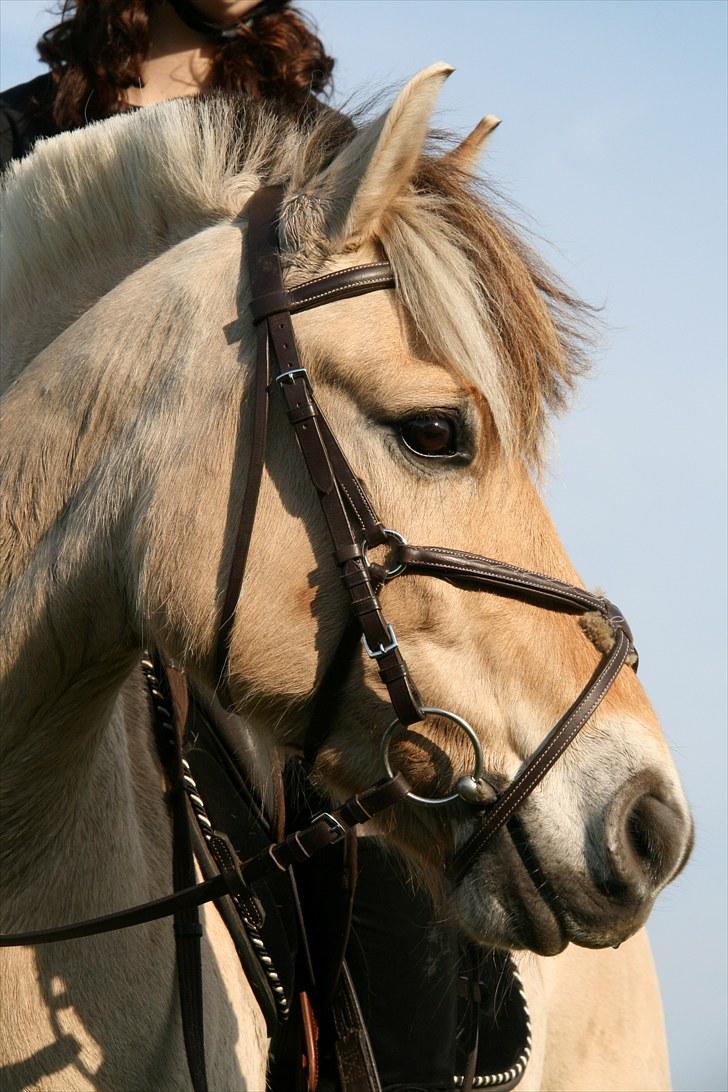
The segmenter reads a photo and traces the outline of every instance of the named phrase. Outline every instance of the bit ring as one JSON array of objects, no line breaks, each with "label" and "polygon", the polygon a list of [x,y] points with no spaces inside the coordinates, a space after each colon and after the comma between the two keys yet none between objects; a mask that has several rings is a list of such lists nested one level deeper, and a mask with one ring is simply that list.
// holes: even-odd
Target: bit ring
[{"label": "bit ring", "polygon": [[[461,728],[467,736],[472,746],[475,760],[472,772],[469,776],[473,782],[477,782],[482,778],[483,766],[483,755],[480,742],[473,728],[461,717],[449,711],[434,707],[422,707],[423,715],[431,714],[450,720]],[[389,756],[390,747],[397,727],[402,727],[401,721],[396,717],[389,725],[382,738],[380,751],[383,764],[389,777],[394,775]],[[459,799],[465,799],[458,790],[446,796],[433,798],[423,797],[411,791],[407,795],[413,802],[427,806],[441,806]]]}]

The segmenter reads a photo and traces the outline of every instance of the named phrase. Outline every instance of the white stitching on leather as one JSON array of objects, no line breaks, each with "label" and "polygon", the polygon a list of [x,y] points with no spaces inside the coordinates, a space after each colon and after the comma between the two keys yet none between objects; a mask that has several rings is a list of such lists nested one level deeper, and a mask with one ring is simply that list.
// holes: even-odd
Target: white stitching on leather
[{"label": "white stitching on leather", "polygon": [[[548,594],[549,588],[540,588],[526,583],[498,570],[484,570],[463,566],[456,571],[468,575],[488,577],[502,581],[512,586],[524,587],[528,590],[538,593]],[[571,590],[567,584],[563,588],[569,588],[568,595],[579,602],[595,609],[597,601],[601,604],[601,600],[592,599],[587,592],[581,593],[580,589]],[[419,563],[426,566],[448,570],[453,567],[436,561],[422,559]],[[513,570],[515,575],[522,574],[526,577],[539,574],[520,569],[513,566],[506,566]],[[457,556],[456,552],[442,549],[440,552],[446,555]],[[542,579],[552,580],[544,575]],[[506,563],[497,562],[499,566]],[[416,559],[414,565],[419,564]],[[431,548],[434,553],[435,548]]]},{"label": "white stitching on leather", "polygon": [[354,271],[358,272],[367,269],[384,269],[385,266],[391,270],[390,264],[382,261],[377,263],[365,263],[358,266],[348,267],[344,270],[340,270],[328,273],[301,283],[290,289],[291,293],[308,288],[308,287]]},{"label": "white stitching on leather", "polygon": [[[493,564],[515,573],[530,577],[534,577],[545,580],[563,590],[571,596],[578,597],[581,602],[587,603],[597,609],[604,606],[602,598],[596,596],[584,589],[578,588],[534,570],[528,570],[512,564],[494,559],[489,559]],[[426,553],[435,553],[446,556],[456,557],[466,562],[471,561],[473,557],[465,552],[437,547],[425,547]],[[424,560],[419,563],[437,566],[438,563]],[[467,571],[476,575],[481,571],[470,567]],[[498,576],[498,569],[492,571],[492,575]],[[549,589],[538,589],[545,591]]]},{"label": "white stitching on leather", "polygon": [[[351,286],[349,285],[344,285],[339,288],[331,289],[325,292],[306,297],[305,300],[297,301],[293,300],[291,309],[294,314],[298,305],[308,304],[307,305],[330,296],[335,296],[348,290]],[[374,278],[364,283],[366,287],[381,285],[391,285],[392,277],[388,276],[381,278]]]}]

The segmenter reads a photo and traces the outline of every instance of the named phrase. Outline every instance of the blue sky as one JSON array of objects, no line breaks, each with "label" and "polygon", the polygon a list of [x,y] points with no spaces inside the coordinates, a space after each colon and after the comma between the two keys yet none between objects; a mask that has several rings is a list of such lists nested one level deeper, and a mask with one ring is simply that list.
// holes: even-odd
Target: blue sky
[{"label": "blue sky", "polygon": [[[595,376],[584,385],[572,414],[557,424],[546,494],[565,543],[587,583],[602,586],[623,607],[638,637],[642,677],[662,719],[696,814],[697,842],[693,860],[683,875],[662,897],[649,923],[665,999],[675,1087],[679,1092],[725,1090],[725,842],[726,712],[725,705],[726,109],[726,5],[720,0],[590,0],[311,0],[300,5],[316,19],[329,51],[336,57],[337,101],[396,85],[419,68],[441,58],[457,67],[443,94],[439,124],[462,132],[490,111],[505,120],[491,142],[487,172],[521,208],[520,219],[536,234],[541,251],[582,297],[602,307],[605,330],[595,353]],[[46,2],[1,0],[0,80],[5,88],[42,71],[33,54],[33,41],[48,22]]]}]

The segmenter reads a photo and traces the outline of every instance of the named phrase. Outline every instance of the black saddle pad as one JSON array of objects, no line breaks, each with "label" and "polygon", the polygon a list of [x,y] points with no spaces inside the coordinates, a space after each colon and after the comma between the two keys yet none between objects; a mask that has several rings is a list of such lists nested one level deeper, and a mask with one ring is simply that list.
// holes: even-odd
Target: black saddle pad
[{"label": "black saddle pad", "polygon": [[[451,923],[440,920],[426,891],[412,880],[401,863],[377,837],[358,839],[358,878],[346,958],[369,1035],[383,1092],[449,1092],[461,1086],[475,1041],[475,1019],[478,1023],[478,1045],[474,1087],[514,1089],[525,1071],[530,1051],[530,1028],[527,1007],[515,964],[508,952],[473,947]],[[306,889],[308,921],[315,901],[318,930],[323,934],[336,924],[327,920],[326,906],[335,906],[341,877],[324,856],[312,871]],[[346,1090],[346,1079],[341,1077],[323,1042],[321,1090]]]}]

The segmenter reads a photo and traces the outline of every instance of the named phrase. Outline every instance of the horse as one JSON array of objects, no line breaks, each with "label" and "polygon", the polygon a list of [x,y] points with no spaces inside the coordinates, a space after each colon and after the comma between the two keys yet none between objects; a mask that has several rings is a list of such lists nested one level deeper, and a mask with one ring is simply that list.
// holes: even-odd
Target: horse
[{"label": "horse", "polygon": [[[487,116],[462,143],[446,150],[427,142],[432,113],[450,66],[437,63],[412,78],[380,118],[357,127],[330,110],[297,119],[232,99],[179,100],[44,141],[8,174],[4,194],[2,505],[2,912],[2,932],[38,929],[158,898],[170,890],[170,828],[137,664],[143,647],[162,648],[209,694],[223,682],[231,706],[263,752],[299,750],[349,618],[316,495],[282,415],[273,413],[245,580],[231,627],[224,681],[216,670],[217,620],[228,577],[251,445],[250,389],[255,338],[241,256],[247,249],[246,201],[264,184],[285,189],[278,228],[286,286],[387,257],[397,287],[339,300],[294,316],[295,339],[326,416],[387,524],[416,539],[472,550],[579,585],[537,488],[548,416],[563,407],[586,362],[579,305],[520,238],[478,183],[475,167],[496,120]],[[442,881],[445,863],[472,836],[475,820],[467,808],[427,809],[404,801],[373,823],[471,938],[515,953],[533,1012],[533,1048],[522,1089],[665,1089],[669,1076],[658,986],[643,925],[657,895],[685,864],[692,843],[689,811],[657,719],[634,672],[625,667],[579,737],[519,810],[531,865],[501,829],[454,890]],[[121,932],[2,952],[3,1088],[70,1089],[188,1088],[170,924],[157,921]],[[429,706],[456,711],[472,725],[485,755],[485,777],[498,790],[510,782],[599,661],[593,640],[573,617],[512,598],[484,595],[413,573],[382,588],[382,601]],[[217,910],[204,908],[205,1036],[211,1088],[263,1090],[268,1041],[259,1011]],[[380,745],[392,709],[363,649],[339,673],[329,732],[313,771],[320,789],[339,801],[382,775]],[[437,715],[392,747],[392,760],[420,794],[444,792],[473,765],[468,739]]]}]

